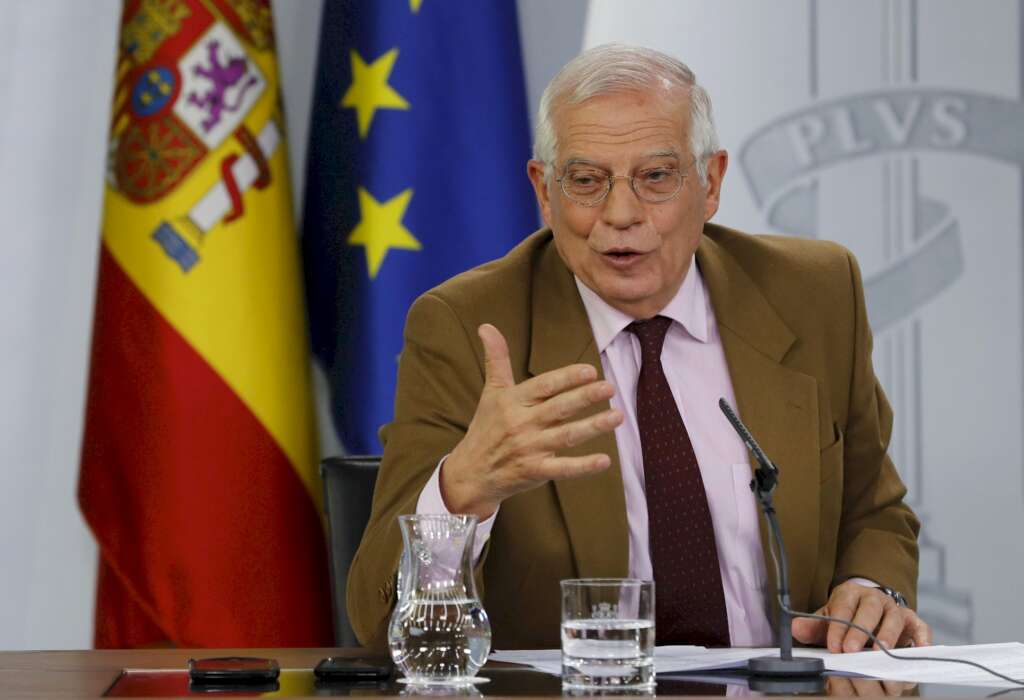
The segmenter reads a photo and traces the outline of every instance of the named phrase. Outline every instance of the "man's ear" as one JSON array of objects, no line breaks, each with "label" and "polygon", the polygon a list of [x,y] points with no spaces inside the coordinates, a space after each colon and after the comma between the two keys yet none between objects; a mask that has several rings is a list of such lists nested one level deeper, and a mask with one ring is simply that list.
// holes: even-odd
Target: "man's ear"
[{"label": "man's ear", "polygon": [[545,163],[534,159],[530,159],[527,164],[528,176],[534,189],[540,211],[545,225],[550,228],[552,224],[551,204],[550,193],[547,182],[544,177],[545,169]]},{"label": "man's ear", "polygon": [[710,220],[719,208],[722,183],[728,166],[728,153],[724,150],[720,150],[708,158],[707,165],[707,176],[708,182],[705,203],[705,221]]}]

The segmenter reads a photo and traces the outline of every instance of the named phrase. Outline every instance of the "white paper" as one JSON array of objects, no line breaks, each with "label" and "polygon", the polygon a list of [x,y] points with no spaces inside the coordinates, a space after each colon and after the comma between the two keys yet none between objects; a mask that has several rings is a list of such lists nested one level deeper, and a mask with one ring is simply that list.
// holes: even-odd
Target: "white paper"
[{"label": "white paper", "polygon": [[[911,661],[892,659],[879,650],[848,654],[832,654],[823,649],[800,648],[794,650],[794,655],[822,658],[828,671],[908,682],[1001,687],[1013,687],[1011,683],[997,678],[977,668],[963,664],[934,661]],[[741,668],[748,659],[760,656],[778,656],[778,648],[707,649],[695,646],[664,646],[655,648],[655,666],[657,674]],[[978,662],[1015,679],[1024,680],[1024,643],[1003,643],[997,644],[958,646],[937,646],[901,649],[894,652],[897,656],[914,657],[940,657]],[[555,675],[561,674],[561,653],[559,649],[537,650],[495,651],[490,656],[491,660],[528,665],[537,670]]]},{"label": "white paper", "polygon": [[[963,664],[934,661],[903,661],[890,658],[880,651],[852,654],[834,654],[826,658],[826,669],[850,672],[891,680],[938,683],[952,685],[970,685],[1000,687],[1013,687],[1012,683],[998,678],[977,668]],[[936,646],[894,650],[894,655],[909,657],[941,657],[974,661],[1020,681],[1024,681],[1024,643],[1002,643],[964,646]]]}]

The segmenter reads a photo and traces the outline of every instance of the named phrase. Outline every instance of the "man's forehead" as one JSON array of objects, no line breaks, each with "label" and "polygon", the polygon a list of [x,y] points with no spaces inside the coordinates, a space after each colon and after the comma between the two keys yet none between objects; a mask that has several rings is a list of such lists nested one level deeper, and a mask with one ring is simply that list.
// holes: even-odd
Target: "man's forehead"
[{"label": "man's forehead", "polygon": [[587,162],[602,163],[612,159],[618,160],[625,159],[635,162],[660,158],[670,158],[681,159],[687,151],[687,138],[682,125],[677,124],[648,128],[636,126],[628,130],[614,131],[583,125],[580,129],[567,130],[564,136],[558,140],[558,160],[562,162]]},{"label": "man's forehead", "polygon": [[578,104],[564,106],[558,110],[554,124],[561,159],[568,157],[586,157],[594,151],[617,151],[628,150],[637,154],[679,153],[688,141],[687,131],[689,116],[686,101],[675,94],[643,92],[619,93],[596,96]]}]

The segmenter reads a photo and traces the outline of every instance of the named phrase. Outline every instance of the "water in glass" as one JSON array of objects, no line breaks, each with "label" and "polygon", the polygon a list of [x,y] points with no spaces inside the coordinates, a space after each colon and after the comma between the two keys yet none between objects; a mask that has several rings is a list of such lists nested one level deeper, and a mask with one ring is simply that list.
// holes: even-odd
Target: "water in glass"
[{"label": "water in glass", "polygon": [[576,579],[562,582],[563,619],[561,628],[563,685],[567,687],[643,687],[654,683],[654,653],[655,631],[653,616],[653,586],[652,582],[624,579]]}]

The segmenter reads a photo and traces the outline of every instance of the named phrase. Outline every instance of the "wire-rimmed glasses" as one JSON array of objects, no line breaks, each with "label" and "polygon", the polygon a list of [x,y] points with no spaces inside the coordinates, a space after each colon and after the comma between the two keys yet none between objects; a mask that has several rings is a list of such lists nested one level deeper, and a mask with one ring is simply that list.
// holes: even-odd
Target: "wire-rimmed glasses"
[{"label": "wire-rimmed glasses", "polygon": [[556,179],[564,195],[572,201],[583,206],[593,207],[604,201],[611,191],[615,180],[622,179],[627,181],[630,187],[640,200],[651,203],[659,203],[674,198],[682,188],[687,173],[674,167],[662,166],[643,169],[632,175],[614,175],[590,165],[578,164],[570,164],[562,175]]}]

